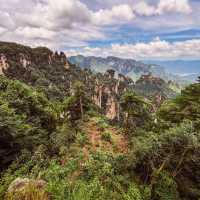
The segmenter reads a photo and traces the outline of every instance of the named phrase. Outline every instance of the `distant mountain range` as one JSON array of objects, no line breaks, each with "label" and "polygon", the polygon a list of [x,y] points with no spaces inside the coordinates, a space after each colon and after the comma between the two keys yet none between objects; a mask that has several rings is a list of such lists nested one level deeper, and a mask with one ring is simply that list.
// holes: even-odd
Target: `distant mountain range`
[{"label": "distant mountain range", "polygon": [[168,63],[161,63],[150,61],[146,61],[146,64],[142,61],[138,61],[131,59],[123,59],[116,57],[108,57],[106,58],[90,56],[91,57],[87,57],[80,55],[76,56],[73,56],[69,58],[69,60],[72,64],[76,64],[82,68],[86,68],[96,72],[104,72],[109,69],[112,69],[122,74],[131,78],[135,81],[136,81],[143,75],[151,73],[154,76],[159,77],[166,81],[173,81],[180,84],[186,84],[188,80],[189,81],[194,81],[194,76],[193,78],[185,76],[178,75],[171,70],[167,70],[165,69],[167,68],[163,66],[168,66]]},{"label": "distant mountain range", "polygon": [[188,80],[194,82],[200,74],[200,60],[174,60],[164,61],[151,60],[147,61],[142,61],[146,64],[154,64],[158,65],[163,66],[166,72],[178,75],[183,79]]}]

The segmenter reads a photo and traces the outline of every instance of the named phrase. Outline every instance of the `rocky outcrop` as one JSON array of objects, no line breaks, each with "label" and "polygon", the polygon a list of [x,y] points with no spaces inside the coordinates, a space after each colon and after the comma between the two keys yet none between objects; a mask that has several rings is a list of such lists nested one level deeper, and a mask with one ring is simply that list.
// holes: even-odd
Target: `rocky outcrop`
[{"label": "rocky outcrop", "polygon": [[119,104],[113,96],[111,96],[107,99],[106,108],[106,115],[109,119],[113,120],[117,118],[118,120],[119,113],[119,109],[118,111]]},{"label": "rocky outcrop", "polygon": [[24,54],[20,54],[19,57],[19,63],[25,68],[26,68],[31,65],[31,61],[30,58],[29,58],[25,55]]},{"label": "rocky outcrop", "polygon": [[103,85],[100,84],[99,86],[98,81],[96,81],[95,89],[94,90],[94,94],[92,98],[94,103],[98,106],[100,107],[98,108],[102,108],[102,97],[103,89]]},{"label": "rocky outcrop", "polygon": [[47,48],[43,47],[32,48],[14,43],[0,42],[0,73],[3,74],[3,71],[8,69],[10,62],[15,64],[15,66],[20,66],[24,68],[27,68],[32,65],[37,65],[41,66],[58,64],[63,65],[67,70],[69,67],[69,63],[64,52],[59,52],[61,53],[51,51]]},{"label": "rocky outcrop", "polygon": [[4,54],[0,54],[0,75],[3,75],[5,70],[7,70],[7,69],[9,66],[8,62],[7,64],[7,59],[5,55]]},{"label": "rocky outcrop", "polygon": [[113,70],[108,70],[102,78],[103,79],[96,79],[94,90],[94,93],[92,98],[94,103],[102,109],[107,117],[112,120],[120,120],[120,109],[119,100],[122,93],[126,91],[129,87],[129,83],[127,78],[123,75],[118,75],[118,79],[114,79],[115,71]]}]

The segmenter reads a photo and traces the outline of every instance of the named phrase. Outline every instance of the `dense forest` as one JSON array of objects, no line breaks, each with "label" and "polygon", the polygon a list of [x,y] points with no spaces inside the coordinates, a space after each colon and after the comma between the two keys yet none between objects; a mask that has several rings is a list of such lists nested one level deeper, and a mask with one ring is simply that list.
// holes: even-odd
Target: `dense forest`
[{"label": "dense forest", "polygon": [[116,78],[114,70],[109,70],[105,73],[94,73],[88,69],[83,69],[69,63],[64,53],[58,53],[42,47],[32,48],[12,43],[0,42],[0,49],[0,195],[0,199],[5,200],[122,200],[200,200],[200,81],[186,87],[178,94],[170,88],[164,80],[150,75],[143,76],[136,82],[121,74]]}]

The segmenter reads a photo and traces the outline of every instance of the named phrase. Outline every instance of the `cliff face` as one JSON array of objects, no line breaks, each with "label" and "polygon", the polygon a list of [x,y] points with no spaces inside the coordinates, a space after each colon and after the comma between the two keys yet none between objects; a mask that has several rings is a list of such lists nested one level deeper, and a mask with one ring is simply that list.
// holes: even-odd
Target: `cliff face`
[{"label": "cliff face", "polygon": [[6,56],[4,54],[0,54],[0,75],[3,75],[6,70],[8,69],[9,65],[8,65]]},{"label": "cliff face", "polygon": [[101,108],[105,111],[105,115],[110,119],[115,120],[120,120],[120,109],[119,100],[121,95],[129,88],[131,88],[131,86],[127,81],[125,76],[120,75],[119,74],[117,79],[114,78],[114,71],[112,71],[108,70],[102,78],[100,79],[97,78],[95,82],[95,90],[94,94],[92,98],[95,104]]},{"label": "cliff face", "polygon": [[21,66],[25,68],[26,68],[32,65],[51,65],[60,64],[67,65],[68,67],[69,64],[64,53],[62,51],[59,55],[56,51],[55,53],[50,50],[49,49],[44,47],[32,48],[14,43],[0,42],[0,53],[1,63],[13,65],[13,64]]}]

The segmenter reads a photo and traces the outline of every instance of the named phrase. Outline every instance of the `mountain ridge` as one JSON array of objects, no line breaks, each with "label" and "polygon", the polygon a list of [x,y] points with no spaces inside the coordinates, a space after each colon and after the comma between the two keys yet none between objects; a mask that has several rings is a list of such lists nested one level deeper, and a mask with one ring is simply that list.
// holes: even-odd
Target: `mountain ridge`
[{"label": "mountain ridge", "polygon": [[166,81],[173,81],[181,85],[186,86],[184,85],[188,82],[178,75],[167,72],[163,66],[161,65],[156,64],[152,63],[146,63],[146,64],[142,61],[137,61],[133,59],[124,59],[112,56],[109,56],[105,58],[101,57],[91,56],[87,56],[79,55],[77,56],[72,56],[68,58],[70,62],[79,66],[82,68],[88,68],[92,70],[93,71],[100,72],[104,72],[109,69],[113,69],[117,72],[130,77],[131,78],[135,81],[136,81],[143,75],[151,73],[154,76],[160,77]]}]

